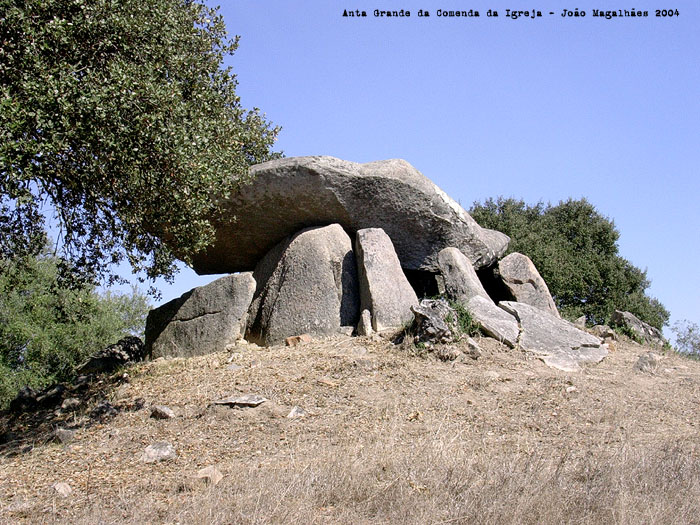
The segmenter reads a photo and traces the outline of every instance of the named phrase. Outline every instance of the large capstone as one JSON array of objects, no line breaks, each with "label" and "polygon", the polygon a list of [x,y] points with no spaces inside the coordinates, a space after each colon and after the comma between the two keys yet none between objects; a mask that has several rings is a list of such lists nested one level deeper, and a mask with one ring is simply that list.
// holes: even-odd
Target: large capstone
[{"label": "large capstone", "polygon": [[516,302],[525,303],[550,313],[557,317],[561,317],[545,282],[530,259],[526,256],[517,252],[510,254],[498,262],[498,272],[503,283]]},{"label": "large capstone", "polygon": [[362,310],[368,309],[371,313],[372,327],[375,331],[397,330],[413,320],[412,306],[418,306],[418,299],[402,270],[390,238],[381,228],[370,228],[358,231],[356,237],[356,252],[360,286],[361,306]]},{"label": "large capstone", "polygon": [[250,315],[247,339],[262,345],[272,345],[282,343],[287,337],[303,334],[315,336],[326,336],[339,333],[342,327],[355,327],[360,313],[356,263],[350,238],[340,225],[334,224],[329,226],[305,229],[279,243],[259,262],[254,273],[258,286],[249,311]]},{"label": "large capstone", "polygon": [[153,357],[166,356],[188,357],[222,351],[227,345],[232,344],[244,335],[247,318],[247,312],[257,286],[251,272],[224,276],[202,287],[196,288],[169,302],[149,312],[146,324],[146,349]]},{"label": "large capstone", "polygon": [[498,305],[512,315],[519,321],[521,328],[519,344],[522,349],[533,353],[550,366],[565,371],[579,371],[582,363],[596,363],[602,360],[608,353],[607,347],[601,343],[599,338],[578,329],[571,323],[545,311],[527,304],[507,301],[502,301]]},{"label": "large capstone", "polygon": [[475,267],[485,266],[497,260],[506,250],[510,238],[502,233],[481,228],[464,209],[427,178],[405,161],[396,159],[359,164],[325,156],[278,159],[254,166],[249,170],[253,180],[224,202],[224,218],[215,221],[216,239],[212,246],[194,258],[193,268],[200,274],[227,273],[253,269],[261,258],[280,241],[304,228],[338,223],[352,234],[364,228],[382,228],[390,237],[403,269],[437,271],[437,255],[445,247],[454,246],[464,253]]}]

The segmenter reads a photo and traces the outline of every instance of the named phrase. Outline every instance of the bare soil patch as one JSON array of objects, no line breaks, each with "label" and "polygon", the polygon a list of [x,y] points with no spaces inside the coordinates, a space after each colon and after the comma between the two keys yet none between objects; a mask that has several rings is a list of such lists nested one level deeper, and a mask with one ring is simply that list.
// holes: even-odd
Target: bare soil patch
[{"label": "bare soil patch", "polygon": [[[633,367],[639,355],[650,350],[625,340],[601,363],[570,374],[551,369],[530,355],[502,346],[490,338],[481,339],[482,358],[451,363],[370,338],[338,338],[292,347],[260,348],[250,344],[200,358],[159,360],[134,366],[92,387],[86,405],[78,414],[33,420],[30,416],[0,419],[0,433],[12,433],[12,439],[0,447],[0,523],[179,523],[186,524],[286,523],[700,523],[700,363],[669,353],[654,372],[641,372]],[[146,447],[157,442],[170,442],[177,452],[176,460],[147,464],[140,459]],[[257,407],[239,409],[213,405],[213,401],[236,394],[259,394],[269,400]],[[119,409],[118,415],[102,420],[89,417],[90,411],[103,397]],[[200,469],[214,464],[225,477],[214,487],[195,478]],[[77,428],[74,440],[66,445],[51,442],[50,434],[57,426]],[[165,405],[176,411],[175,419],[151,419],[150,406]],[[64,497],[53,488],[59,482],[67,483],[73,491]],[[295,405],[306,411],[304,417],[286,417]]]}]

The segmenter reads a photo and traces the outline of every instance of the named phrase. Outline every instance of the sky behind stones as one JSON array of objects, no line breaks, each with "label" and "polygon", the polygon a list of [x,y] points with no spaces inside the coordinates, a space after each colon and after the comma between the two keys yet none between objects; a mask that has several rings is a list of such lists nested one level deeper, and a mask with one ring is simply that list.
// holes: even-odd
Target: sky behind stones
[{"label": "sky behind stones", "polygon": [[[501,196],[521,198],[530,204],[585,197],[603,214],[613,219],[620,233],[620,254],[642,269],[647,268],[652,285],[649,291],[671,310],[672,322],[686,318],[700,323],[700,206],[700,5],[695,2],[581,2],[567,7],[587,12],[585,17],[561,18],[562,3],[447,0],[443,2],[303,0],[229,0],[220,7],[230,33],[241,35],[239,51],[227,60],[237,74],[243,107],[259,107],[273,123],[283,126],[277,146],[288,156],[329,155],[357,162],[394,158],[406,159],[467,209],[477,200]],[[162,286],[164,302],[208,281],[187,270],[179,273],[174,286]],[[592,16],[593,7],[609,9],[647,10],[650,16],[606,19]],[[506,18],[505,8],[540,9],[543,18]],[[479,10],[480,18],[437,17],[437,10]],[[410,18],[375,18],[373,10],[411,10]],[[680,17],[656,18],[656,8],[678,8]],[[343,9],[367,11],[367,18],[342,17]],[[499,10],[499,18],[486,17],[487,9]],[[417,17],[419,8],[430,11],[430,18]]]}]

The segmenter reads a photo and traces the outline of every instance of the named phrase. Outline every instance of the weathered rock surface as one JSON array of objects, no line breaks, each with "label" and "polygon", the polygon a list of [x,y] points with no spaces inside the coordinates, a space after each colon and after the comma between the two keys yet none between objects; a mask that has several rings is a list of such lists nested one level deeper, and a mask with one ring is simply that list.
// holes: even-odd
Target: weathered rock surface
[{"label": "weathered rock surface", "polygon": [[268,400],[262,396],[255,394],[246,394],[244,395],[234,395],[229,397],[214,401],[214,405],[225,405],[238,408],[257,407]]},{"label": "weathered rock surface", "polygon": [[465,305],[472,297],[479,295],[489,300],[490,299],[478,277],[471,262],[459,249],[453,247],[449,247],[440,251],[438,255],[438,267],[443,279],[445,291],[448,297]]},{"label": "weathered rock surface", "polygon": [[151,407],[151,412],[150,417],[155,419],[159,419],[163,420],[168,419],[172,419],[176,417],[176,415],[172,409],[166,406],[162,405],[155,405]]},{"label": "weathered rock surface", "polygon": [[358,231],[356,237],[356,254],[360,288],[361,310],[369,310],[372,317],[372,328],[376,331],[381,331],[400,328],[414,318],[410,307],[418,305],[418,299],[404,274],[390,238],[381,228],[369,228]]},{"label": "weathered rock surface", "polygon": [[363,309],[360,316],[357,327],[357,335],[362,336],[367,336],[373,333],[371,317],[371,312],[367,309]]},{"label": "weathered rock surface", "polygon": [[488,335],[500,341],[513,348],[517,345],[520,330],[516,318],[512,315],[495,305],[492,301],[478,295],[471,298],[465,306],[475,320],[480,324],[483,331]]},{"label": "weathered rock surface", "polygon": [[634,368],[640,371],[645,372],[652,373],[656,371],[659,367],[661,360],[661,356],[653,352],[646,352],[648,353],[641,354],[638,359],[634,366]]},{"label": "weathered rock surface", "polygon": [[498,262],[498,274],[516,302],[528,304],[550,313],[557,317],[560,316],[546,284],[530,259],[526,256],[516,252],[508,255]]},{"label": "weathered rock surface", "polygon": [[201,469],[196,473],[196,478],[202,480],[206,485],[216,486],[223,478],[223,476],[216,466],[212,465]]},{"label": "weathered rock surface", "polygon": [[535,354],[548,365],[564,371],[579,371],[581,363],[596,363],[601,361],[608,353],[607,349],[601,345],[600,339],[578,329],[571,323],[533,306],[523,303],[503,301],[498,305],[517,318],[522,330],[519,341],[520,348]]},{"label": "weathered rock surface", "polygon": [[154,463],[162,461],[168,461],[176,459],[177,454],[174,448],[170,443],[164,442],[158,442],[148,446],[145,450],[141,458],[144,463]]},{"label": "weathered rock surface", "polygon": [[151,311],[147,317],[145,337],[147,351],[154,357],[166,356],[187,357],[206,354],[220,351],[244,335],[247,318],[247,311],[252,300],[256,284],[253,275],[250,272],[225,276],[204,286],[196,288],[169,302]]},{"label": "weathered rock surface", "polygon": [[413,331],[415,344],[421,342],[435,344],[444,344],[452,342],[457,334],[457,330],[456,311],[443,299],[436,300],[424,299],[416,306],[411,306],[411,311],[414,315],[414,320]]},{"label": "weathered rock surface", "polygon": [[286,237],[304,228],[339,223],[351,233],[367,228],[382,228],[391,238],[403,268],[437,271],[437,253],[445,247],[453,246],[461,250],[477,268],[490,264],[505,252],[510,238],[502,233],[482,228],[453,200],[406,161],[396,159],[359,164],[325,156],[280,159],[253,166],[250,171],[254,181],[245,185],[223,205],[235,220],[220,221],[216,226],[216,242],[207,251],[194,258],[194,269],[200,274],[226,273],[251,270],[265,254]]},{"label": "weathered rock surface", "polygon": [[77,373],[82,375],[112,372],[120,366],[124,366],[128,363],[143,360],[146,354],[144,344],[139,337],[130,336],[122,339],[116,343],[108,346],[94,355],[77,369]]},{"label": "weathered rock surface", "polygon": [[611,318],[611,322],[616,326],[627,328],[639,338],[643,342],[650,345],[662,347],[666,342],[661,331],[654,327],[642,321],[629,312],[615,310]]},{"label": "weathered rock surface", "polygon": [[258,286],[249,311],[249,323],[246,339],[262,345],[280,344],[288,337],[300,334],[308,334],[312,336],[326,336],[338,333],[342,327],[355,327],[359,314],[359,304],[357,268],[350,238],[339,224],[302,230],[273,248],[259,263],[254,273]]}]

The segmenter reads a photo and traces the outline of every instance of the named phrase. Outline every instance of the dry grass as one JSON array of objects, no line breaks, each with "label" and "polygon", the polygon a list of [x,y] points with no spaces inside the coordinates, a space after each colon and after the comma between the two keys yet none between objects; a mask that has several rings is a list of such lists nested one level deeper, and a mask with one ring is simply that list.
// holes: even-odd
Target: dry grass
[{"label": "dry grass", "polygon": [[[30,451],[0,458],[0,523],[169,523],[194,524],[315,523],[477,523],[481,524],[526,523],[700,523],[700,363],[670,355],[655,374],[634,371],[633,362],[646,349],[627,342],[604,361],[575,375],[552,370],[523,353],[503,348],[492,340],[482,339],[485,356],[477,362],[449,363],[407,354],[394,346],[366,339],[337,339],[294,348],[241,349],[232,356],[241,369],[229,371],[226,353],[192,359],[154,362],[132,369],[130,384],[108,392],[113,402],[128,407],[139,397],[151,404],[167,404],[180,415],[176,420],[158,421],[148,418],[148,410],[125,411],[106,423],[89,425],[78,417],[78,438],[68,447],[44,443],[43,427],[32,430],[8,453],[18,452],[32,440],[38,445]],[[261,394],[271,400],[257,408],[240,410],[209,406],[212,400],[234,392]],[[179,455],[174,462],[146,465],[139,460],[144,447],[156,441],[170,441]],[[216,464],[225,478],[213,488],[193,479],[197,469]],[[59,497],[50,486],[59,481],[67,481],[74,490],[68,498]],[[309,413],[305,418],[290,419],[285,416],[297,404]]]}]

